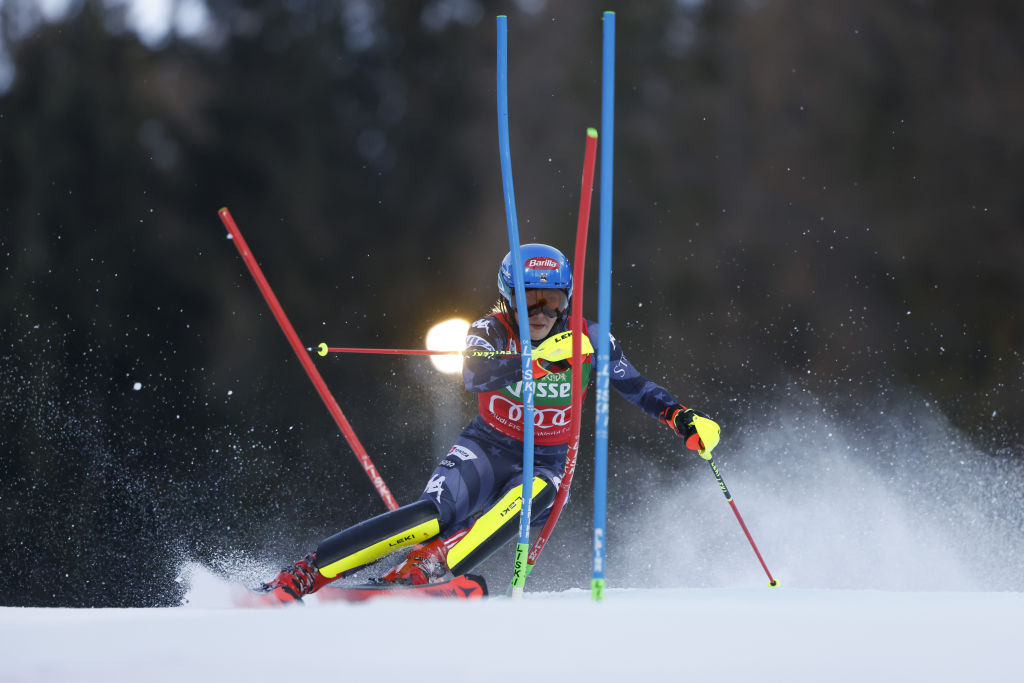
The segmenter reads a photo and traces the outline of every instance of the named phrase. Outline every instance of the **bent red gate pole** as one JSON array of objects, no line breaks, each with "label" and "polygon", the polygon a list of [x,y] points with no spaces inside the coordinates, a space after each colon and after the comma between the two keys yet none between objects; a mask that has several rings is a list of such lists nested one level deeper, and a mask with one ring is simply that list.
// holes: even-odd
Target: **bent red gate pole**
[{"label": "bent red gate pole", "polygon": [[398,505],[348,421],[316,368],[285,313],[243,237],[228,209],[224,207],[219,210],[218,214],[233,240],[238,250],[292,348],[334,420],[385,504],[391,510],[396,509]]},{"label": "bent red gate pole", "polygon": [[587,134],[573,266],[574,268],[571,317],[573,372],[571,394],[571,410],[570,437],[562,479],[559,489],[546,522],[530,550],[527,561],[527,574],[532,570],[558,520],[568,496],[575,469],[580,441],[583,394],[585,387],[582,376],[582,318],[585,260],[598,134],[594,128],[588,128]]}]

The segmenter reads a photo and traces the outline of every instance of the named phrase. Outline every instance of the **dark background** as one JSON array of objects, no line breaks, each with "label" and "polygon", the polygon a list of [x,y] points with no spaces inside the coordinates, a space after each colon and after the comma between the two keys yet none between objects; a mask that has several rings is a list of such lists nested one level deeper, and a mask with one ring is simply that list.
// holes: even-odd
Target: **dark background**
[{"label": "dark background", "polygon": [[[215,214],[222,205],[231,210],[305,344],[420,348],[429,325],[454,315],[473,320],[494,303],[496,266],[508,249],[496,142],[494,15],[509,14],[511,142],[521,237],[572,252],[586,127],[600,125],[601,10],[618,8],[613,326],[635,364],[685,403],[714,413],[727,430],[787,429],[772,397],[792,385],[830,402],[853,425],[872,423],[878,407],[904,392],[924,397],[995,461],[1021,458],[1024,261],[1024,7],[1018,2],[921,0],[595,3],[361,2],[206,0],[206,30],[143,43],[128,27],[123,8],[81,0],[57,18],[46,18],[27,0],[0,4],[4,88],[0,93],[0,387],[0,594],[8,606],[174,605],[182,596],[177,569],[186,558],[230,571],[237,557],[282,564],[310,550],[319,539],[384,508],[302,371]],[[315,362],[398,500],[410,503],[474,406],[456,378],[436,374],[423,358],[334,356]],[[701,463],[674,457],[679,447],[668,432],[613,396],[612,496],[625,496],[639,482],[687,475]],[[555,551],[573,555],[579,577],[538,573],[541,586],[575,585],[586,575],[590,443],[586,429],[576,494]],[[597,196],[588,264],[587,315],[596,316]]]}]

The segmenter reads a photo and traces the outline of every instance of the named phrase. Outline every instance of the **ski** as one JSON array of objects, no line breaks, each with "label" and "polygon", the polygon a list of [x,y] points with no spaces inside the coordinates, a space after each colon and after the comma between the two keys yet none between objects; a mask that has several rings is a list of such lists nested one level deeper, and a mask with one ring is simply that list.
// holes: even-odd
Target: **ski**
[{"label": "ski", "polygon": [[480,576],[466,574],[452,577],[448,580],[417,586],[383,583],[362,584],[355,586],[337,586],[329,585],[314,594],[321,602],[359,602],[381,597],[415,597],[460,599],[467,600],[481,599],[488,594],[485,580]]},{"label": "ski", "polygon": [[[371,583],[352,585],[327,585],[312,595],[315,601],[322,603],[337,602],[347,602],[352,603],[387,597],[414,598],[434,598],[468,600],[482,599],[488,595],[486,583],[483,577],[468,574],[453,577],[447,580],[423,585],[412,586],[400,584],[380,583]],[[292,603],[283,603],[271,594],[257,589],[247,589],[244,594],[240,593],[235,596],[234,604],[238,607],[273,607],[286,606]]]}]

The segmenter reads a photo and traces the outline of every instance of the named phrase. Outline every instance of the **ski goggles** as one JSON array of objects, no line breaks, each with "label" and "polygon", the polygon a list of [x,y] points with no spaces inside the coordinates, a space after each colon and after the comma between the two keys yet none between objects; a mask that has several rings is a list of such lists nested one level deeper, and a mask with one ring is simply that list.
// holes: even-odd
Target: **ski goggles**
[{"label": "ski goggles", "polygon": [[[565,291],[557,289],[527,289],[525,293],[527,305],[527,318],[542,312],[547,318],[557,318],[564,315],[568,309],[568,298]],[[511,300],[512,308],[517,309],[514,294]]]}]

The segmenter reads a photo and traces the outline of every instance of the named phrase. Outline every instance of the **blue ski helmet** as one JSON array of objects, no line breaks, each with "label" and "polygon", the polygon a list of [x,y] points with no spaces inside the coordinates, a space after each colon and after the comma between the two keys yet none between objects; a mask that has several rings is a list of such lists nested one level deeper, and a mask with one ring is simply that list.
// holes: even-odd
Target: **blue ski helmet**
[{"label": "blue ski helmet", "polygon": [[[567,298],[571,296],[572,286],[572,273],[569,261],[558,249],[544,244],[523,244],[520,249],[524,270],[524,289],[558,289],[565,290]],[[515,294],[512,255],[510,251],[502,261],[497,278],[499,291],[504,300],[512,307]]]}]

